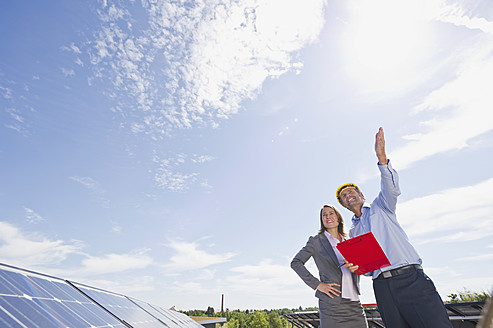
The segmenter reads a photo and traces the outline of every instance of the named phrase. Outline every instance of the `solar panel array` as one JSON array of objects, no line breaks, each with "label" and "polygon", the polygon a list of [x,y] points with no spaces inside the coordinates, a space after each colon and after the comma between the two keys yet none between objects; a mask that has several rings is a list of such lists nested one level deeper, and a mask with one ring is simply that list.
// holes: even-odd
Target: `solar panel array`
[{"label": "solar panel array", "polygon": [[29,271],[2,264],[0,264],[0,327],[25,328],[48,328],[52,327],[91,328],[180,328],[204,328],[189,317],[179,312],[161,308],[142,301],[119,294]]},{"label": "solar panel array", "polygon": [[[473,328],[477,327],[478,322],[482,316],[482,313],[485,303],[484,301],[477,302],[451,303],[444,304],[453,328]],[[317,328],[320,324],[319,315],[318,311],[308,311],[306,312],[300,312],[285,314],[284,317],[291,323],[293,327],[304,328]],[[377,306],[365,306],[363,305],[369,328],[385,328]]]}]

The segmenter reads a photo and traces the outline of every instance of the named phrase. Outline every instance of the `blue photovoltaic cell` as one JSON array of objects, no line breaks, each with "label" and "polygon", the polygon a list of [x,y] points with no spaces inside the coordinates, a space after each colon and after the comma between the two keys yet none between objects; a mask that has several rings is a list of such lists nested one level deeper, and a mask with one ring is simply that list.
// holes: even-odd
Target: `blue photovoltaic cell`
[{"label": "blue photovoltaic cell", "polygon": [[155,306],[149,304],[142,301],[131,298],[128,298],[133,302],[137,304],[152,315],[168,325],[170,327],[185,327],[198,328],[202,327],[202,326],[189,317],[183,314],[176,311],[169,310],[165,310]]},{"label": "blue photovoltaic cell", "polygon": [[71,282],[76,287],[110,312],[133,327],[152,328],[160,328],[171,327],[168,325],[144,310],[125,296],[97,289]]},{"label": "blue photovoltaic cell", "polygon": [[32,328],[68,327],[75,328],[102,328],[106,327],[110,328],[125,327],[124,324],[62,280],[8,267],[0,266],[0,326],[11,328],[24,327]]}]

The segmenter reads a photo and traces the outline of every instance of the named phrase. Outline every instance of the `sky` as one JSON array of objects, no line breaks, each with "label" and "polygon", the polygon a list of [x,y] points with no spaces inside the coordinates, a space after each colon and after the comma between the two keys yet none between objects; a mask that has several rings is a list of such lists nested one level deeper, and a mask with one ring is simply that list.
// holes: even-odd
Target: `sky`
[{"label": "sky", "polygon": [[[375,133],[383,126],[388,156],[400,177],[401,191],[396,216],[423,260],[424,271],[432,278],[442,298],[462,290],[490,291],[493,286],[493,176],[490,172],[493,152],[493,2],[485,0],[333,0],[285,0],[117,1],[22,0],[0,2],[0,262],[131,296],[167,308],[174,306],[179,310],[219,308],[224,293],[224,309],[266,309],[310,307],[318,304],[313,292],[289,267],[293,257],[319,229],[319,210],[324,203],[338,206],[349,229],[352,214],[337,203],[334,190],[345,182],[356,182],[370,202],[379,192],[379,173],[374,149]],[[361,277],[361,302],[375,303],[370,277]],[[311,259],[306,266],[318,277],[316,267]]]}]

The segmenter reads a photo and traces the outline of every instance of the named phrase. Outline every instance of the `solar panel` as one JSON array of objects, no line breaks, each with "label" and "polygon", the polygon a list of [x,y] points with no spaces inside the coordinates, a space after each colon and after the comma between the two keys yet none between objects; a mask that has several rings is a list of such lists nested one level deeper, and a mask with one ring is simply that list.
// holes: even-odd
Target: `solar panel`
[{"label": "solar panel", "polygon": [[196,328],[203,327],[190,318],[184,319],[186,316],[175,311],[165,310],[154,307],[144,302],[135,299],[131,299],[123,295],[87,286],[77,283],[71,282],[71,284],[121,320],[133,327],[154,328],[161,328],[165,327],[172,328],[185,327]]},{"label": "solar panel", "polygon": [[185,314],[152,305],[148,303],[119,294],[22,269],[0,263],[0,328],[49,328],[53,327],[90,328],[204,328]]},{"label": "solar panel", "polygon": [[177,322],[179,322],[181,327],[188,327],[192,328],[194,327],[198,327],[202,328],[202,326],[190,317],[182,313],[175,311],[164,309],[160,307],[155,307],[157,310],[168,316],[174,317]]},{"label": "solar panel", "polygon": [[119,294],[83,285],[78,283],[70,282],[75,287],[121,320],[133,327],[152,328],[158,328],[169,327],[169,326],[161,322],[124,296]]},{"label": "solar panel", "polygon": [[155,317],[164,322],[170,327],[191,327],[204,328],[191,318],[182,313],[176,311],[164,309],[136,299],[128,298],[133,302]]},{"label": "solar panel", "polygon": [[96,328],[107,328],[125,327],[120,321],[67,284],[64,280],[18,269],[13,267],[2,265],[0,269],[0,319],[1,327],[23,328],[32,327],[48,328],[53,327]]},{"label": "solar panel", "polygon": [[[447,312],[453,328],[475,328],[482,315],[483,308],[485,303],[483,300],[478,302],[450,303],[445,305]],[[319,315],[318,311],[310,311],[308,312],[298,312],[284,315],[285,318],[294,326],[302,328],[307,327],[319,327]],[[376,306],[364,306],[364,308],[369,328],[380,328],[385,327],[379,312]]]}]

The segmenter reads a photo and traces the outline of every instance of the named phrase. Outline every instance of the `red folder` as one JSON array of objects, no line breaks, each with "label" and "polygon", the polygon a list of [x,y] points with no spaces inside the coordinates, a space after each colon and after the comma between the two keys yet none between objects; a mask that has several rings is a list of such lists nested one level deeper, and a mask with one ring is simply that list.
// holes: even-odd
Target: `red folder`
[{"label": "red folder", "polygon": [[336,246],[347,262],[360,267],[354,272],[359,275],[373,271],[385,267],[390,266],[390,263],[371,231],[339,243]]}]

